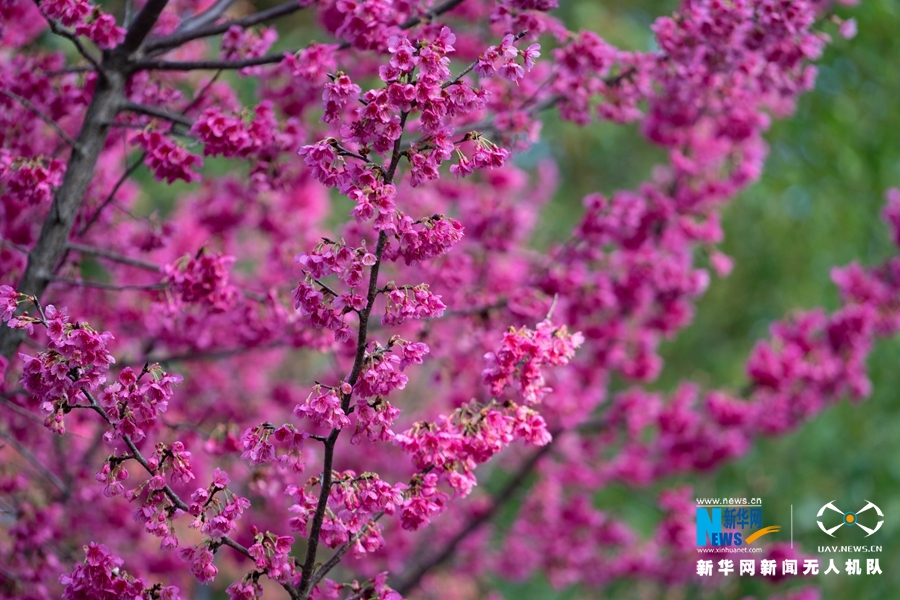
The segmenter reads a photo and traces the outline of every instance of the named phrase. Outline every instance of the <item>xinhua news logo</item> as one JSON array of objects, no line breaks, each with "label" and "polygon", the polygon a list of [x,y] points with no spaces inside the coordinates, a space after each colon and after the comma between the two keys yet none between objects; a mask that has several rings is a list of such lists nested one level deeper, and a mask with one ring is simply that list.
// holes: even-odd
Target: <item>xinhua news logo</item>
[{"label": "xinhua news logo", "polygon": [[[855,511],[844,511],[834,505],[834,501],[829,502],[821,507],[817,515],[817,524],[822,531],[831,537],[835,537],[835,532],[843,527],[853,530],[866,532],[866,537],[871,536],[881,528],[884,522],[884,514],[878,506],[867,500],[865,506]],[[840,521],[837,521],[837,517],[825,512],[829,510],[841,514]],[[865,521],[869,525],[864,525],[861,521]],[[822,520],[828,521],[827,526]]]},{"label": "xinhua news logo", "polygon": [[[760,499],[753,498],[753,506],[747,506],[747,499],[730,499],[718,506],[696,506],[696,538],[698,547],[732,548],[751,545],[762,536],[780,531],[780,525],[763,526],[762,515],[762,508]],[[698,501],[698,504],[711,504],[712,501]]]}]

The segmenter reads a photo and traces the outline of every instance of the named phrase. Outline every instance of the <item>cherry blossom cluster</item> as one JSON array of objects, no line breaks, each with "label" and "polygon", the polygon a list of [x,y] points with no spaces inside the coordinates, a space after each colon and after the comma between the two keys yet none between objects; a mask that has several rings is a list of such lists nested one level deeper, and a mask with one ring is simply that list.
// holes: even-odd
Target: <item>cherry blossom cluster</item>
[{"label": "cherry blossom cluster", "polygon": [[383,49],[388,39],[398,32],[400,24],[412,15],[413,7],[409,4],[401,3],[398,7],[388,0],[365,1],[361,0],[326,0],[321,9],[330,15],[325,25],[337,38],[345,41],[360,49]]},{"label": "cherry blossom cluster", "polygon": [[[404,505],[407,486],[401,483],[392,486],[379,478],[377,474],[368,472],[357,475],[353,470],[334,474],[330,496],[330,506],[326,512],[322,527],[322,543],[331,548],[336,548],[348,543],[353,537],[353,553],[360,556],[380,549],[384,544],[381,527],[372,520],[378,513],[392,515]],[[316,511],[317,502],[314,488],[320,486],[320,479],[315,477],[310,479],[304,487],[290,486],[285,491],[293,500],[290,510],[294,515],[290,520],[290,526],[295,531],[307,535],[309,524]]]},{"label": "cherry blossom cluster", "polygon": [[[247,30],[235,25],[230,27],[223,35],[221,45],[221,53],[223,58],[227,60],[233,60],[245,58],[257,58],[264,55],[278,39],[277,31],[270,27],[263,27],[259,31]],[[258,68],[248,67],[239,72],[244,75],[252,75],[260,73]]]},{"label": "cherry blossom cluster", "polygon": [[0,149],[0,181],[5,187],[3,194],[3,201],[9,201],[26,202],[32,204],[46,205],[51,201],[54,190],[62,183],[62,177],[64,173],[64,166],[60,160],[47,160],[40,157],[27,160],[23,158],[14,159],[6,149]]},{"label": "cherry blossom cluster", "polygon": [[313,389],[306,401],[302,404],[297,405],[294,410],[297,417],[306,418],[316,425],[325,426],[329,429],[341,429],[350,425],[350,421],[341,406],[341,396],[334,389],[324,389],[318,384]]},{"label": "cherry blossom cluster", "polygon": [[204,155],[222,155],[228,157],[243,157],[259,153],[276,142],[277,127],[271,103],[263,102],[255,108],[255,117],[248,123],[240,116],[228,116],[217,107],[208,108],[198,118],[191,130],[204,144]]},{"label": "cherry blossom cluster", "polygon": [[110,552],[109,548],[102,544],[92,543],[84,547],[85,558],[83,564],[78,565],[73,571],[60,577],[60,583],[65,586],[63,596],[64,600],[111,600],[125,597],[130,598],[140,598],[148,600],[179,600],[181,596],[178,588],[173,586],[151,585],[143,579],[133,577],[121,569],[124,561]]},{"label": "cherry blossom cluster", "polygon": [[528,404],[537,404],[551,390],[545,387],[545,380],[541,371],[542,367],[566,365],[572,358],[576,349],[584,343],[584,336],[580,333],[569,334],[565,326],[556,329],[549,319],[538,324],[534,330],[523,328],[519,330],[512,330],[505,334],[501,348],[495,352],[490,352],[485,355],[487,366],[482,374],[485,384],[489,385],[493,395],[500,396],[506,387],[514,387]]},{"label": "cherry blossom cluster", "polygon": [[122,42],[125,36],[125,29],[116,25],[115,17],[102,11],[96,6],[92,5],[86,0],[50,0],[39,3],[40,9],[46,17],[59,20],[62,25],[69,27],[74,26],[75,35],[83,35],[89,38],[101,48],[108,49]]},{"label": "cherry blossom cluster", "polygon": [[[243,451],[240,457],[254,465],[261,465],[276,462],[281,465],[288,466],[301,473],[305,466],[302,457],[303,445],[310,435],[304,430],[299,430],[290,423],[277,428],[267,422],[256,427],[247,429],[241,437],[241,443]],[[279,449],[283,450],[283,454],[277,454]]]},{"label": "cherry blossom cluster", "polygon": [[418,263],[440,256],[448,252],[450,248],[463,238],[463,225],[457,221],[444,215],[437,214],[416,221],[405,215],[399,220],[397,231],[399,235],[398,243],[387,249],[384,255],[390,260],[397,260],[402,258],[407,265]]},{"label": "cherry blossom cluster", "polygon": [[[442,417],[433,423],[419,422],[402,434],[395,436],[396,443],[412,458],[415,465],[421,469],[433,468],[437,471],[428,474],[445,480],[460,498],[470,494],[477,482],[473,472],[478,464],[486,462],[517,438],[535,445],[545,445],[552,439],[544,419],[535,410],[510,402],[502,404],[492,402],[482,407],[476,404],[462,407],[450,415]],[[419,514],[422,524],[430,520]]]},{"label": "cherry blossom cluster", "polygon": [[145,429],[154,425],[161,414],[167,411],[169,402],[174,392],[174,386],[182,381],[181,375],[165,373],[158,364],[146,366],[138,375],[129,367],[122,368],[117,381],[103,389],[97,396],[98,404],[105,409],[111,428],[107,435],[108,439],[125,435],[138,442],[145,437]]},{"label": "cherry blossom cluster", "polygon": [[106,347],[113,337],[109,332],[99,333],[84,323],[71,323],[65,310],[58,311],[52,304],[40,310],[41,315],[32,318],[25,314],[13,318],[11,313],[10,288],[5,285],[4,295],[7,299],[4,317],[10,326],[32,331],[36,322],[45,327],[49,338],[47,349],[34,356],[22,354],[23,368],[21,382],[24,389],[38,399],[42,410],[49,415],[44,424],[53,431],[60,434],[65,433],[64,416],[81,403],[87,402],[82,390],[96,391],[105,381],[110,365],[116,361]]},{"label": "cherry blossom cluster", "polygon": [[[531,44],[526,50],[519,50],[514,44],[516,37],[508,33],[499,46],[490,46],[479,59],[474,69],[475,73],[482,77],[488,77],[498,74],[505,79],[515,82],[520,79],[534,68],[536,59],[540,56],[540,44]],[[515,60],[522,57],[523,65],[518,64]]]},{"label": "cherry blossom cluster", "polygon": [[[250,506],[250,500],[236,495],[227,489],[230,479],[227,473],[217,468],[212,475],[212,483],[206,488],[197,488],[190,496],[189,512],[195,518],[190,524],[191,528],[198,529],[213,540],[219,540],[237,528],[236,522]],[[194,561],[194,566],[206,563],[203,559],[197,560],[197,548],[180,550],[182,559]]]},{"label": "cherry blossom cluster", "polygon": [[211,253],[201,249],[195,257],[184,256],[177,262],[167,265],[163,269],[165,283],[169,285],[173,293],[183,302],[189,304],[203,304],[218,312],[227,310],[234,302],[238,292],[229,282],[230,272],[235,260],[232,256]]},{"label": "cherry blossom cluster", "polygon": [[385,293],[387,300],[387,306],[385,314],[382,318],[382,324],[386,326],[394,326],[399,325],[411,319],[438,318],[442,316],[446,307],[441,301],[440,296],[430,292],[427,284],[421,284],[417,286],[404,286],[399,288],[390,282]]},{"label": "cherry blossom cluster", "polygon": [[257,569],[265,570],[268,576],[277,581],[286,581],[294,576],[295,566],[290,555],[294,538],[290,536],[281,536],[268,532],[261,532],[255,531],[254,544],[248,549],[255,562]]},{"label": "cherry blossom cluster", "polygon": [[[325,88],[323,121],[330,123],[340,121],[356,101],[360,100],[364,106],[353,109],[354,120],[340,128],[341,142],[331,137],[300,149],[305,162],[323,184],[335,188],[358,203],[353,213],[360,223],[375,218],[376,229],[398,231],[394,199],[395,187],[382,181],[385,169],[369,162],[367,157],[370,152],[384,154],[392,150],[411,114],[419,112],[419,126],[425,135],[405,152],[410,166],[410,183],[416,186],[438,178],[441,164],[452,158],[457,145],[447,122],[452,118],[478,112],[485,107],[485,93],[472,88],[459,77],[451,78],[448,55],[454,52],[456,37],[448,27],[442,27],[433,38],[413,40],[400,36],[391,36],[386,45],[391,56],[390,63],[381,67],[378,74],[387,86],[365,92],[344,73],[338,73]],[[469,134],[459,143],[472,142],[476,150],[470,160],[459,150],[458,175],[467,175],[475,169],[500,168],[508,157],[508,152],[487,140],[481,134]],[[515,39],[511,37],[504,42],[504,52],[520,52],[512,46]],[[526,51],[531,65],[538,49],[533,47]],[[347,164],[348,158],[363,162]]]},{"label": "cherry blossom cluster", "polygon": [[200,174],[194,169],[199,169],[202,165],[202,158],[189,152],[183,145],[172,139],[157,129],[148,128],[143,130],[134,138],[134,142],[142,148],[145,154],[144,163],[150,168],[157,179],[171,184],[178,180],[192,182],[200,179]]}]

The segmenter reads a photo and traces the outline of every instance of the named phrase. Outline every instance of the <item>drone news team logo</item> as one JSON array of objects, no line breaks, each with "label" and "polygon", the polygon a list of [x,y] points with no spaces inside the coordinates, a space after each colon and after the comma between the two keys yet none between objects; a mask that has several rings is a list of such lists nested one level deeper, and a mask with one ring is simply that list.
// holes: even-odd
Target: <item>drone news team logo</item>
[{"label": "drone news team logo", "polygon": [[697,506],[696,511],[696,534],[697,546],[734,547],[751,544],[764,535],[780,531],[780,525],[762,527],[762,506],[749,506],[735,505],[714,507],[706,506]]},{"label": "drone news team logo", "polygon": [[[884,520],[884,515],[881,509],[872,502],[867,500],[867,504],[862,508],[854,512],[841,510],[834,505],[832,501],[821,507],[817,515],[817,523],[820,529],[829,536],[834,537],[834,532],[840,528],[846,526],[852,528],[857,527],[866,532],[866,538],[877,532],[883,524]],[[842,519],[840,523],[829,528],[820,520],[827,509],[838,513],[842,515]],[[859,522],[859,515],[873,508],[880,520],[871,528]],[[871,514],[863,517],[871,524],[873,520]]]}]

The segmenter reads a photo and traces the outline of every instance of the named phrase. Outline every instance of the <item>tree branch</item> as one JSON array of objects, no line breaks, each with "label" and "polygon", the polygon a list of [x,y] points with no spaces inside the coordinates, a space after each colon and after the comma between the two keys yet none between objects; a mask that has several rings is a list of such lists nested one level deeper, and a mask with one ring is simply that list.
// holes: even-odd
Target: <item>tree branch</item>
[{"label": "tree branch", "polygon": [[[229,61],[215,60],[181,61],[149,60],[141,60],[134,65],[137,70],[167,70],[182,71],[212,69],[234,70],[248,67],[275,64],[283,60],[285,52],[268,54],[260,57]],[[429,22],[438,16],[451,10],[461,4],[465,0],[449,0],[431,10],[409,19],[400,25],[400,29],[409,29],[421,23]],[[351,46],[346,42],[340,45],[340,49],[346,49]]]},{"label": "tree branch", "polygon": [[0,437],[7,441],[16,451],[41,472],[44,477],[49,481],[66,497],[69,493],[67,487],[61,480],[42,463],[37,458],[34,454],[11,435],[0,428]]},{"label": "tree branch", "polygon": [[[240,18],[230,20],[219,24],[211,25],[219,15],[202,23],[198,21],[196,25],[180,28],[170,35],[148,41],[145,48],[149,53],[155,50],[168,50],[179,46],[189,41],[200,38],[213,36],[225,32],[233,26],[245,28],[291,14],[305,8],[296,0],[289,0],[283,4]],[[230,5],[234,0],[220,0],[217,4],[201,15],[197,19],[204,17],[221,3]]]},{"label": "tree branch", "polygon": [[[128,447],[132,454],[131,458],[135,460],[152,476],[157,474],[128,435],[123,434],[121,438]],[[169,485],[165,484],[161,490],[176,508],[190,515],[190,508]],[[85,388],[80,389],[91,404],[82,408],[88,408],[100,415],[107,424],[111,426],[112,422],[103,408],[99,404],[94,396]],[[255,562],[248,549],[225,534],[220,539],[221,543],[234,549],[246,557]],[[292,599],[297,597],[294,588],[289,584],[282,584]]]},{"label": "tree branch", "polygon": [[32,102],[25,98],[7,90],[0,90],[0,92],[9,98],[18,102],[27,108],[48,125],[52,127],[57,133],[74,151],[79,152],[81,151],[74,140],[63,130],[59,124],[54,121],[48,116],[42,113],[39,108],[35,106]]},{"label": "tree branch", "polygon": [[542,458],[547,455],[552,448],[554,443],[563,432],[558,431],[553,433],[553,439],[534,453],[523,463],[512,477],[495,497],[491,506],[484,512],[473,518],[437,553],[420,563],[416,564],[403,575],[399,577],[397,582],[390,584],[401,596],[405,596],[418,586],[423,576],[432,569],[444,563],[453,556],[458,546],[470,535],[495,516],[500,509],[509,502],[526,483],[530,474]]},{"label": "tree branch", "polygon": [[115,195],[128,178],[143,162],[146,155],[145,151],[136,161],[129,166],[115,184],[110,192],[105,199],[78,232],[79,237],[84,235],[88,230],[97,220],[103,211],[114,199]]},{"label": "tree branch", "polygon": [[[321,483],[321,489],[309,534],[307,551],[302,570],[302,577],[299,591],[301,598],[308,598],[312,588],[312,575],[315,564],[320,532],[324,520],[332,479],[332,468],[335,446],[341,429],[333,429],[324,444],[323,473]],[[360,312],[360,322],[355,360],[347,381],[352,387],[357,383],[363,367],[367,342],[368,321],[377,295],[377,282],[380,265],[387,242],[386,232],[380,231],[375,256],[377,261],[372,265],[370,273],[366,306]],[[347,414],[352,392],[342,397],[342,408]]]},{"label": "tree branch", "polygon": [[455,8],[466,0],[447,0],[447,1],[435,7],[431,10],[410,18],[399,26],[403,30],[409,29],[421,23],[427,23],[439,16]]},{"label": "tree branch", "polygon": [[[107,139],[110,124],[117,114],[125,79],[121,73],[111,69],[97,81],[95,90],[76,143],[82,152],[73,152],[70,156],[61,186],[57,190],[48,214],[44,221],[38,241],[29,254],[26,269],[17,287],[20,293],[40,298],[51,280],[55,267],[65,251],[75,218],[82,204],[83,197],[92,178],[97,161]],[[0,355],[9,360],[24,337],[24,331],[20,329],[0,328]]]},{"label": "tree branch", "polygon": [[124,40],[118,47],[114,49],[115,53],[122,56],[129,56],[139,49],[142,43],[153,27],[156,23],[161,13],[167,5],[168,0],[149,0],[136,16],[128,29]]},{"label": "tree branch", "polygon": [[116,262],[133,266],[157,273],[161,272],[158,265],[133,258],[108,250],[87,245],[70,242],[67,246],[68,249],[83,254],[101,257]]},{"label": "tree branch", "polygon": [[175,71],[208,70],[218,69],[223,70],[235,70],[247,67],[279,63],[283,60],[285,53],[276,53],[253,58],[230,61],[218,60],[180,61],[150,60],[141,60],[134,66],[140,70],[164,70]]},{"label": "tree branch", "polygon": [[43,15],[53,33],[59,36],[69,40],[73,43],[80,54],[92,64],[95,70],[102,74],[106,74],[99,60],[88,51],[81,42],[77,35],[58,25],[55,21]]},{"label": "tree branch", "polygon": [[164,289],[168,286],[163,283],[147,285],[119,285],[96,281],[71,279],[59,277],[52,277],[50,282],[80,287],[86,287],[110,290],[113,291],[127,291],[131,290],[142,291],[152,291]]},{"label": "tree branch", "polygon": [[[321,484],[322,488],[317,503],[308,539],[307,551],[302,570],[302,576],[299,593],[304,600],[311,594],[313,587],[312,577],[315,564],[320,532],[327,506],[327,501],[330,494],[334,449],[341,430],[333,429],[324,444],[323,474]],[[375,262],[371,267],[368,284],[366,305],[359,313],[359,326],[355,358],[350,374],[347,380],[351,387],[351,393],[342,394],[341,406],[345,414],[349,412],[352,390],[360,376],[365,362],[369,320],[378,292],[378,277],[383,255],[387,245],[388,237],[383,229],[379,234],[375,252]],[[395,142],[389,167],[385,173],[385,185],[392,183],[401,155],[402,132],[406,122],[407,113],[402,113],[401,118],[401,134]]]},{"label": "tree branch", "polygon": [[176,113],[157,107],[135,103],[130,101],[127,101],[122,104],[121,108],[128,111],[139,114],[156,117],[190,128],[195,123],[182,114]]},{"label": "tree branch", "polygon": [[[213,23],[220,17],[234,4],[236,0],[217,0],[213,5],[204,12],[184,20],[176,29],[174,33],[166,38],[170,38],[182,31],[184,33],[192,32],[198,29]],[[148,44],[147,49],[149,50],[153,48]],[[152,45],[154,40],[150,40]]]},{"label": "tree branch", "polygon": [[[77,236],[83,236],[88,230],[97,220],[103,211],[114,199],[116,194],[120,188],[128,178],[143,162],[148,153],[144,152],[129,166],[116,183],[106,198],[79,231]],[[185,115],[201,101],[206,93],[218,79],[223,71],[218,71],[180,112],[181,116]]]}]

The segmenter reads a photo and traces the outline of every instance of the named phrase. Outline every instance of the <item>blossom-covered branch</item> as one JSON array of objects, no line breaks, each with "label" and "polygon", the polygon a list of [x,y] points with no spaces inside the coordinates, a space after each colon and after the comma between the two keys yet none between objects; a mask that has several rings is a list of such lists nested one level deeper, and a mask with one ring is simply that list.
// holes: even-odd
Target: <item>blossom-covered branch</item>
[{"label": "blossom-covered branch", "polygon": [[[384,0],[291,2],[245,15],[229,0],[145,0],[127,23],[86,0],[8,0],[0,5],[0,114],[0,389],[2,393],[0,493],[10,515],[0,547],[0,597],[137,598],[173,600],[207,584],[237,600],[260,598],[269,579],[293,598],[391,599],[431,590],[444,569],[463,581],[546,574],[553,584],[603,588],[618,577],[637,576],[675,586],[685,581],[683,532],[691,513],[685,490],[666,490],[657,532],[647,540],[593,504],[593,496],[615,481],[649,487],[676,473],[707,470],[742,455],[756,438],[794,428],[845,395],[862,398],[870,391],[863,362],[875,337],[897,333],[896,258],[880,268],[849,267],[834,274],[846,304],[835,313],[809,312],[779,324],[748,360],[748,396],[685,384],[670,396],[645,390],[663,368],[657,346],[686,327],[713,274],[727,276],[732,261],[719,251],[721,207],[759,177],[767,150],[763,137],[772,118],[788,118],[799,96],[811,88],[828,28],[849,29],[812,0],[688,1],[653,23],[654,51],[622,51],[591,31],[573,31],[553,13],[555,0],[450,0],[432,5]],[[538,142],[548,113],[586,128],[598,122],[631,123],[666,159],[635,189],[586,196],[575,227],[548,248],[532,246],[542,211],[556,193],[556,169],[548,160],[527,170],[511,158]],[[315,43],[281,24],[301,9],[318,25]],[[80,55],[59,53],[37,37],[47,28],[74,43]],[[494,524],[527,487],[519,514],[502,530]],[[481,491],[500,468],[511,473],[498,494]],[[887,217],[896,228],[899,197],[892,191]],[[614,375],[634,387],[610,396]],[[270,52],[281,35],[292,52]],[[658,559],[641,560],[650,545]]]}]

